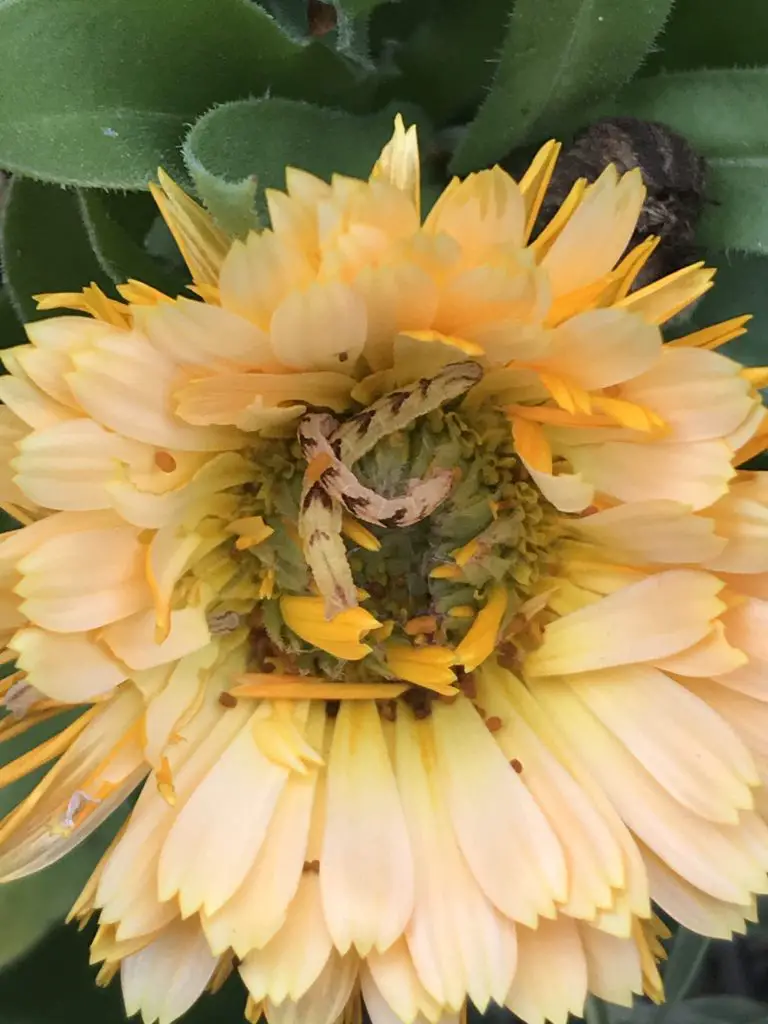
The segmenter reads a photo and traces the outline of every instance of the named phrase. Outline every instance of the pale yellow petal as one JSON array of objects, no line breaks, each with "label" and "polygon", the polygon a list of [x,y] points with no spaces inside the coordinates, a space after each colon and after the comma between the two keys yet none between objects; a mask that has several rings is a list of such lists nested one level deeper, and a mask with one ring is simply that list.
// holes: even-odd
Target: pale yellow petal
[{"label": "pale yellow petal", "polygon": [[290,293],[275,310],[270,324],[270,339],[273,348],[284,365],[298,370],[322,370],[353,373],[356,362],[363,349],[367,331],[367,315],[364,300],[350,287],[340,282],[333,282],[313,284],[303,291]]},{"label": "pale yellow petal", "polygon": [[93,636],[78,634],[56,634],[33,628],[18,631],[9,643],[9,648],[17,653],[17,667],[25,672],[29,683],[47,696],[65,703],[77,703],[104,695],[126,679],[126,668],[112,657],[106,648],[98,644]]},{"label": "pale yellow petal", "polygon": [[643,982],[640,953],[633,939],[613,936],[586,924],[581,924],[578,929],[586,958],[588,990],[601,999],[627,1007],[632,1006],[634,995],[643,993]]},{"label": "pale yellow petal", "polygon": [[371,172],[370,179],[388,182],[409,197],[418,214],[420,208],[420,166],[417,128],[414,123],[406,130],[401,114],[396,114],[393,136],[383,149]]},{"label": "pale yellow petal", "polygon": [[554,921],[540,921],[536,930],[522,927],[518,931],[518,965],[513,984],[504,1004],[527,1024],[565,1024],[570,1014],[581,1017],[587,993],[587,969],[586,960],[578,929],[574,921],[561,915]]},{"label": "pale yellow petal", "polygon": [[552,622],[545,629],[543,643],[526,661],[526,672],[535,675],[555,675],[581,672],[621,665],[652,661],[692,646],[708,634],[712,622],[725,608],[717,596],[723,584],[713,575],[694,570],[669,570],[629,585],[586,607]]},{"label": "pale yellow petal", "polygon": [[413,857],[394,774],[384,739],[380,717],[373,701],[343,702],[335,722],[328,769],[326,817],[320,876],[326,920],[336,948],[345,954],[352,944],[362,956],[374,948],[384,950],[401,935],[413,909],[414,889]]},{"label": "pale yellow petal", "polygon": [[340,1016],[352,992],[357,973],[358,962],[353,952],[342,957],[335,950],[329,958],[322,972],[308,990],[295,1002],[287,1000],[278,1006],[270,1000],[265,1001],[264,1012],[268,1024],[334,1024]]}]

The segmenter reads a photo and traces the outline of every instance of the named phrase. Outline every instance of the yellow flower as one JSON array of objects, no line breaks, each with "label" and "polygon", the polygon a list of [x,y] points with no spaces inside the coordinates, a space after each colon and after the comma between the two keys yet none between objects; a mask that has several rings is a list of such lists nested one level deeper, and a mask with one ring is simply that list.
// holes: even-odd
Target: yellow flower
[{"label": "yellow flower", "polygon": [[417,136],[399,121],[368,182],[287,170],[287,192],[267,194],[272,228],[234,242],[163,174],[154,195],[191,269],[194,298],[173,298],[132,280],[113,301],[95,289],[40,298],[41,307],[77,310],[28,325],[29,344],[3,353],[9,374],[0,380],[3,507],[23,525],[0,541],[0,625],[15,672],[4,681],[0,742],[75,704],[84,710],[75,723],[0,771],[0,785],[58,758],[40,786],[0,823],[0,877],[18,879],[63,857],[141,783],[139,801],[72,912],[101,918],[92,953],[104,984],[119,970],[128,1012],[168,1024],[236,966],[249,993],[248,1019],[333,1024],[366,1006],[374,1024],[456,1021],[468,1004],[504,1003],[530,1024],[581,1014],[587,993],[629,1005],[634,992],[662,998],[656,963],[665,934],[650,901],[691,929],[718,938],[742,931],[768,881],[768,754],[768,483],[736,467],[765,446],[768,430],[757,390],[765,379],[713,351],[744,330],[744,317],[662,344],[661,326],[711,285],[712,272],[698,265],[636,290],[632,286],[654,243],[626,251],[645,195],[639,176],[607,170],[593,185],[578,184],[550,224],[531,237],[558,150],[548,143],[518,184],[498,167],[452,183],[421,222]]}]

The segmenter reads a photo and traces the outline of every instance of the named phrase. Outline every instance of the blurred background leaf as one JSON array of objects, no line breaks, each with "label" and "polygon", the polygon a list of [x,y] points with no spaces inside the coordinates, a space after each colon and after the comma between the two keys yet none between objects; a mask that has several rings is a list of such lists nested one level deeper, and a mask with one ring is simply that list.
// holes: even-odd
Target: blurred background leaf
[{"label": "blurred background leaf", "polygon": [[670,10],[673,0],[646,0],[630,4],[618,4],[613,0],[549,0],[545,5],[538,0],[516,0],[491,90],[471,124],[452,161],[452,171],[461,174],[501,159],[512,149],[545,134],[555,134],[574,119],[583,117],[584,110],[615,91],[633,75],[661,29]]}]

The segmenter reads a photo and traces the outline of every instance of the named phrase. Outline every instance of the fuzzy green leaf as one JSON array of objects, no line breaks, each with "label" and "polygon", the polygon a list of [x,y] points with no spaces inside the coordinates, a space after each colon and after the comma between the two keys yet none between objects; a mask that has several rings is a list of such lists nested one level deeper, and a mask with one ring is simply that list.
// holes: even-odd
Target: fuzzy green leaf
[{"label": "fuzzy green leaf", "polygon": [[147,239],[159,216],[153,200],[145,193],[110,194],[93,190],[80,190],[78,195],[82,220],[95,256],[104,272],[116,283],[122,283],[131,278],[136,278],[174,296],[181,292],[189,282],[189,275],[179,258],[175,266],[168,261],[151,256],[147,250]]},{"label": "fuzzy green leaf", "polygon": [[700,223],[699,238],[704,245],[717,249],[738,249],[760,253],[768,252],[768,69],[692,71],[658,75],[632,83],[616,100],[615,109],[646,120],[658,120],[681,132],[709,162],[708,203]]},{"label": "fuzzy green leaf", "polygon": [[179,0],[158,4],[156,0],[66,0],[1,0],[0,5],[0,166],[36,177],[68,184],[135,189],[144,187],[161,162],[171,173],[182,173],[178,150],[186,125],[215,103],[266,92],[297,97],[310,91],[317,102],[365,103],[365,90],[358,87],[358,75],[339,56],[316,40],[305,44],[289,38],[263,9],[249,0]]},{"label": "fuzzy green leaf", "polygon": [[18,176],[13,178],[7,199],[3,221],[2,260],[5,284],[18,315],[24,320],[36,319],[46,315],[59,315],[58,310],[48,314],[38,312],[32,295],[42,292],[75,291],[94,281],[105,289],[111,289],[111,281],[100,265],[92,249],[80,212],[77,194],[73,191]]},{"label": "fuzzy green leaf", "polygon": [[582,119],[585,109],[612,93],[632,76],[651,47],[671,8],[672,0],[638,0],[630,4],[620,4],[613,0],[551,0],[545,5],[536,0],[517,0],[499,58],[499,64],[491,91],[456,152],[451,170],[461,175],[503,158],[511,149],[538,138],[567,130]]},{"label": "fuzzy green leaf", "polygon": [[0,349],[11,347],[25,343],[27,339],[21,322],[15,310],[7,287],[0,287]]},{"label": "fuzzy green leaf", "polygon": [[223,188],[228,183],[243,183],[256,177],[260,188],[285,188],[285,166],[300,167],[328,180],[335,173],[367,178],[380,151],[392,133],[392,116],[387,112],[361,117],[338,111],[319,108],[305,103],[275,98],[265,98],[235,102],[218,107],[204,116],[193,126],[184,144],[185,159],[197,177],[202,172],[221,181]]},{"label": "fuzzy green leaf", "polygon": [[231,235],[237,237],[242,237],[252,230],[260,227],[261,221],[255,206],[258,180],[254,174],[233,182],[220,174],[211,173],[198,158],[195,151],[195,143],[191,141],[194,134],[194,128],[185,141],[183,152],[187,167],[196,187],[197,192],[206,207],[223,229]]},{"label": "fuzzy green leaf", "polygon": [[768,68],[752,69],[702,70],[663,74],[637,79],[621,92],[611,107],[614,112],[631,115],[641,119],[659,121],[681,133],[705,156],[732,156],[768,153]]},{"label": "fuzzy green leaf", "polygon": [[671,15],[655,48],[648,56],[643,69],[644,73],[664,69],[670,70],[687,68],[724,67],[768,64],[768,7],[763,0],[730,0],[726,5],[720,0],[676,0]]},{"label": "fuzzy green leaf", "polygon": [[438,123],[470,117],[485,94],[493,78],[494,61],[509,18],[510,0],[485,0],[481,3],[471,3],[466,0],[400,0],[376,8],[371,17],[369,29],[372,50],[382,64],[396,68],[399,73],[381,86],[381,95],[389,99],[408,100],[418,104]]}]

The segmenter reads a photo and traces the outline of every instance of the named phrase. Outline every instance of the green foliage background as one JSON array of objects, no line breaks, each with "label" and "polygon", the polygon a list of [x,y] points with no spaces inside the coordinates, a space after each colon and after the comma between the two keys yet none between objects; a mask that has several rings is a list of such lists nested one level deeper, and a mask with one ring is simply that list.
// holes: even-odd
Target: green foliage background
[{"label": "green foliage background", "polygon": [[[709,161],[711,181],[699,239],[704,257],[720,269],[717,286],[694,312],[697,325],[751,311],[753,328],[731,351],[746,363],[765,363],[768,320],[768,0],[549,0],[335,0],[331,10],[311,0],[0,0],[0,168],[11,175],[3,178],[0,301],[0,348],[24,342],[22,322],[40,316],[30,295],[42,291],[76,289],[93,280],[113,294],[115,284],[134,276],[176,294],[186,285],[185,273],[146,189],[159,164],[198,195],[231,233],[240,233],[264,220],[263,188],[283,184],[283,168],[290,162],[327,177],[334,171],[365,175],[389,134],[395,110],[419,124],[423,144],[425,204],[449,178],[505,160],[521,161],[553,134],[566,140],[601,113],[622,113],[662,121],[686,135]],[[0,1024],[83,1021],[116,1024],[125,1018],[117,986],[97,991],[87,964],[87,937],[57,926],[115,830],[114,820],[43,876],[0,888]],[[760,926],[736,949],[678,932],[665,973],[670,1003],[660,1010],[640,1002],[632,1012],[591,1001],[588,1024],[703,1024],[716,1021],[768,1022],[768,946]],[[245,994],[230,982],[219,996],[205,999],[188,1017],[190,1024],[240,1019]],[[0,745],[0,764],[20,754],[38,735]],[[19,783],[0,793],[0,814],[24,795]],[[758,956],[758,968],[722,968],[745,952]]]}]

